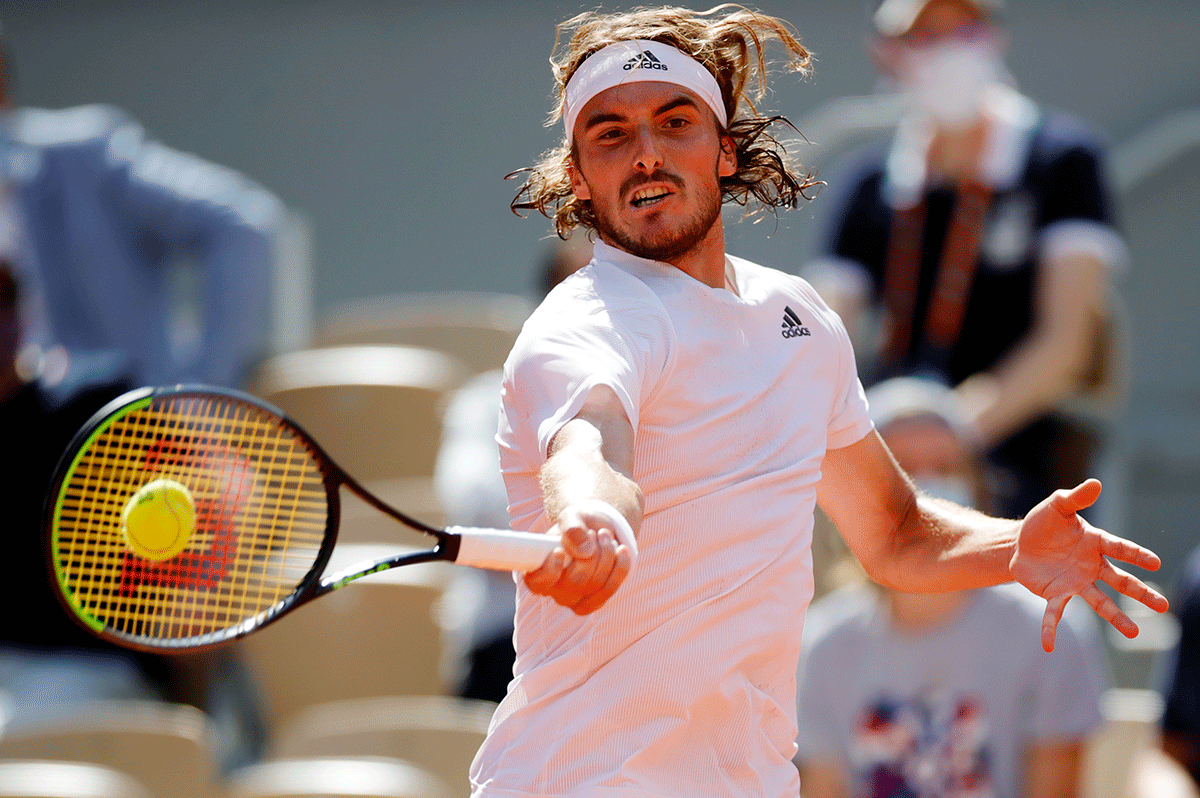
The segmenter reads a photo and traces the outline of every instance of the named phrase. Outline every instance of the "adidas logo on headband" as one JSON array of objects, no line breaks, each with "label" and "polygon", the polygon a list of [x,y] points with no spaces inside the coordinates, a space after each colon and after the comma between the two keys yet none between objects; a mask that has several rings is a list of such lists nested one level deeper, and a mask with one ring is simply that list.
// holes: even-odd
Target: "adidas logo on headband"
[{"label": "adidas logo on headband", "polygon": [[623,70],[628,71],[634,69],[655,69],[664,71],[668,71],[668,66],[655,57],[650,51],[646,50],[637,54],[628,60],[624,65]]},{"label": "adidas logo on headband", "polygon": [[658,41],[624,40],[602,48],[585,59],[577,68],[564,87],[563,120],[568,141],[572,138],[577,117],[589,100],[606,90],[624,84],[639,82],[663,82],[672,83],[692,92],[712,110],[722,127],[728,123],[720,88],[714,75],[698,61],[670,45]]}]

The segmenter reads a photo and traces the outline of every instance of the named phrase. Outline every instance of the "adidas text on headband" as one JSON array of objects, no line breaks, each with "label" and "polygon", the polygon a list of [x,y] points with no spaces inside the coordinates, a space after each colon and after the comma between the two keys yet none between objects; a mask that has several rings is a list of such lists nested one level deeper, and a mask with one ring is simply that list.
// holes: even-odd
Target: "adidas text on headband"
[{"label": "adidas text on headband", "polygon": [[580,65],[567,83],[563,117],[567,139],[571,140],[578,115],[589,100],[607,89],[632,82],[653,81],[673,83],[694,93],[710,107],[723,127],[728,123],[720,89],[714,76],[697,61],[672,46],[656,41],[630,40],[611,44],[595,52]]}]

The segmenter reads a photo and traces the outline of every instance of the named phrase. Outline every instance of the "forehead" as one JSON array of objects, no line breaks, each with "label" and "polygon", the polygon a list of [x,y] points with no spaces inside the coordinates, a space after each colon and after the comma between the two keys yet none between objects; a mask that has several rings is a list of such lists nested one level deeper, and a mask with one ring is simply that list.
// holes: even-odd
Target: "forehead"
[{"label": "forehead", "polygon": [[922,9],[913,22],[908,34],[914,33],[932,35],[950,34],[959,29],[962,25],[984,19],[983,13],[973,4],[964,0],[932,0]]},{"label": "forehead", "polygon": [[716,120],[715,116],[700,97],[688,89],[673,83],[657,81],[638,81],[612,87],[601,92],[587,102],[577,118],[575,132],[581,132],[591,120],[597,117],[610,115],[630,118],[641,115],[653,115],[666,106],[674,105],[680,101],[687,101]]},{"label": "forehead", "polygon": [[962,442],[953,431],[942,422],[925,418],[907,418],[892,422],[878,431],[900,463],[908,471],[954,469],[964,461],[965,449]]}]

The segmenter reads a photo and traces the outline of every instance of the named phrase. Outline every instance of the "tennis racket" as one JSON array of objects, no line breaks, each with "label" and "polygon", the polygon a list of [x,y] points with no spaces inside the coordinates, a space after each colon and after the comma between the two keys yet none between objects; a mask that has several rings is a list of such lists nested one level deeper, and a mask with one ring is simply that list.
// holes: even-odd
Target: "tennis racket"
[{"label": "tennis racket", "polygon": [[[347,474],[299,426],[274,407],[244,393],[199,386],[136,389],[107,404],[80,430],[59,463],[44,518],[52,578],[69,613],[99,636],[126,647],[149,651],[193,650],[226,643],[257,630],[289,612],[360,577],[399,566],[440,560],[489,569],[526,571],[536,569],[560,542],[557,536],[467,527],[433,528],[385,504]],[[342,485],[395,520],[435,538],[433,547],[365,562],[331,575],[323,575],[337,540]],[[187,536],[153,547],[144,531],[140,544],[131,531],[135,519],[130,513],[150,483],[170,485],[174,495],[159,506],[160,517],[139,529]]]}]

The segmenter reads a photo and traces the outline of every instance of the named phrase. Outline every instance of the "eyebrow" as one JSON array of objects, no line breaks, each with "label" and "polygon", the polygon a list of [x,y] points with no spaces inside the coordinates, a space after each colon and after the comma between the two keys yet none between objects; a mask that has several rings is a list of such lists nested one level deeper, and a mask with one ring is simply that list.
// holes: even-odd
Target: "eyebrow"
[{"label": "eyebrow", "polygon": [[[692,107],[698,110],[700,106],[695,100],[686,95],[682,95],[665,103],[653,112],[652,116],[658,116],[682,106]],[[622,122],[628,118],[624,115],[612,112],[606,113],[597,113],[590,116],[584,121],[584,132],[598,125],[610,122]]]}]

